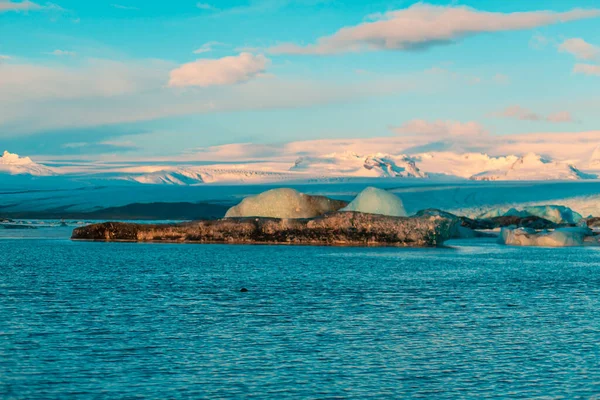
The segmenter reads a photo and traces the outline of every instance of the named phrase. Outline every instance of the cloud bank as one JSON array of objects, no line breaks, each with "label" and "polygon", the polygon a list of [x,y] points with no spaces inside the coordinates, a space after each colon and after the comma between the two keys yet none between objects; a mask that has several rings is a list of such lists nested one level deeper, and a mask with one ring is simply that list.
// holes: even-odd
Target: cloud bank
[{"label": "cloud bank", "polygon": [[169,83],[169,87],[185,87],[189,86],[204,87],[212,86],[229,85],[246,82],[265,72],[269,64],[269,60],[262,55],[255,55],[248,53],[242,53],[237,56],[226,57],[219,59],[204,59],[185,64],[171,71]]},{"label": "cloud bank", "polygon": [[465,37],[492,32],[522,30],[600,16],[600,9],[576,9],[566,12],[539,11],[510,13],[486,12],[462,6],[440,6],[418,3],[406,9],[388,12],[377,16],[377,20],[343,28],[332,35],[318,39],[316,44],[305,46],[288,43],[271,48],[270,52],[276,54],[306,54],[321,55],[374,50],[418,50],[459,40]]}]

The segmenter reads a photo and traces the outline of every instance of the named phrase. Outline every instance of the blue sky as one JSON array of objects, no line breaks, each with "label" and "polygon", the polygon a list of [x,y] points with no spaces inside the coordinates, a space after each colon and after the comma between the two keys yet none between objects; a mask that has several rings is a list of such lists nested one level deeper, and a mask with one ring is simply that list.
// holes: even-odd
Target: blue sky
[{"label": "blue sky", "polygon": [[600,51],[600,16],[597,1],[430,1],[424,4],[411,1],[242,0],[222,1],[56,0],[49,2],[0,0],[0,142],[5,149],[27,155],[99,157],[110,155],[150,156],[176,154],[200,147],[240,142],[268,143],[323,138],[389,136],[418,127],[423,134],[469,135],[474,125],[492,135],[538,132],[579,132],[600,129]]}]

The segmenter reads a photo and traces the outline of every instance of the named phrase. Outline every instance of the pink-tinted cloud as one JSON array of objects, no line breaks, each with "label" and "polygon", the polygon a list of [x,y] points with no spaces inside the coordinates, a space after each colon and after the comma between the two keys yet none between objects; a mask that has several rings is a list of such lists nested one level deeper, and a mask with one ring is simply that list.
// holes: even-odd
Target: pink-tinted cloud
[{"label": "pink-tinted cloud", "polygon": [[567,123],[574,122],[574,119],[571,113],[567,111],[561,111],[559,112],[553,113],[547,116],[546,120],[549,122],[556,123]]},{"label": "pink-tinted cloud", "polygon": [[569,53],[573,55],[578,59],[585,60],[595,60],[600,58],[600,47],[591,44],[580,38],[573,38],[565,40],[562,44],[559,45],[559,51]]},{"label": "pink-tinted cloud", "polygon": [[417,119],[407,122],[401,126],[393,129],[396,133],[406,135],[424,135],[438,137],[463,137],[482,136],[488,134],[488,131],[480,124],[476,122],[439,121],[429,121]]},{"label": "pink-tinted cloud", "polygon": [[195,54],[201,54],[213,51],[215,46],[219,46],[223,45],[223,43],[215,41],[211,41],[204,44],[200,47],[192,52]]},{"label": "pink-tinted cloud", "polygon": [[516,119],[526,121],[539,121],[545,119],[541,115],[518,105],[514,105],[508,107],[502,111],[494,114],[494,115],[498,117]]},{"label": "pink-tinted cloud", "polygon": [[574,68],[574,73],[587,75],[594,76],[600,76],[600,65],[584,64],[577,64]]},{"label": "pink-tinted cloud", "polygon": [[11,11],[16,12],[39,11],[50,10],[63,10],[59,6],[49,3],[43,6],[37,3],[28,0],[20,1],[4,0],[0,0],[0,13],[9,12]]},{"label": "pink-tinted cloud", "polygon": [[492,113],[491,116],[500,118],[515,119],[523,121],[544,121],[554,123],[561,123],[574,122],[574,119],[569,111],[563,111],[555,112],[545,116],[518,105],[512,105],[499,112]]},{"label": "pink-tinted cloud", "polygon": [[30,1],[15,2],[11,1],[0,1],[0,12],[17,11],[22,11],[39,10],[44,8],[38,4],[34,3]]},{"label": "pink-tinted cloud", "polygon": [[269,60],[262,55],[255,55],[248,53],[242,53],[237,56],[226,57],[219,59],[203,59],[185,64],[171,71],[169,83],[169,87],[181,87],[192,86],[203,87],[229,85],[246,82],[265,72],[269,64]]},{"label": "pink-tinted cloud", "polygon": [[390,12],[380,15],[378,20],[344,28],[330,36],[320,38],[316,44],[304,46],[288,43],[271,48],[271,53],[292,54],[330,54],[371,50],[409,50],[422,49],[437,45],[450,43],[465,37],[490,32],[521,30],[600,16],[600,9],[576,9],[566,12],[539,11],[511,13],[485,12],[462,6],[440,6],[418,3],[406,9]]}]

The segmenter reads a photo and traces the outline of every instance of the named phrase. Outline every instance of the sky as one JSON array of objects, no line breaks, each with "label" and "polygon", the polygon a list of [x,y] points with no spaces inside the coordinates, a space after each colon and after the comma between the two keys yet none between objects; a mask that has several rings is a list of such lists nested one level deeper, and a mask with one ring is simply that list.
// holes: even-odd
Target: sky
[{"label": "sky", "polygon": [[97,159],[178,155],[194,149],[234,143],[272,144],[303,140],[419,135],[477,140],[485,135],[572,133],[600,130],[600,5],[596,0],[461,1],[267,0],[174,0],[169,2],[145,0],[78,0],[26,1],[0,0],[0,148],[27,155]]}]

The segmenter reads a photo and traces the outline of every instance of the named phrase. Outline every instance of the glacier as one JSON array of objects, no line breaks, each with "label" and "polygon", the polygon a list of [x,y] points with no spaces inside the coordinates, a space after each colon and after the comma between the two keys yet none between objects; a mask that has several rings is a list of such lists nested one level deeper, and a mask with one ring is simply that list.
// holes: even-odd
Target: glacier
[{"label": "glacier", "polygon": [[361,192],[349,205],[340,211],[360,212],[363,213],[376,214],[390,216],[403,217],[407,216],[404,206],[400,198],[393,194],[381,189],[373,187],[368,187]]},{"label": "glacier", "polygon": [[347,202],[332,199],[322,196],[312,196],[301,193],[296,190],[287,188],[281,188],[267,191],[254,196],[247,197],[239,204],[229,209],[224,218],[247,217],[260,217],[286,219],[291,219],[314,218],[332,212],[337,211],[346,205]]}]

